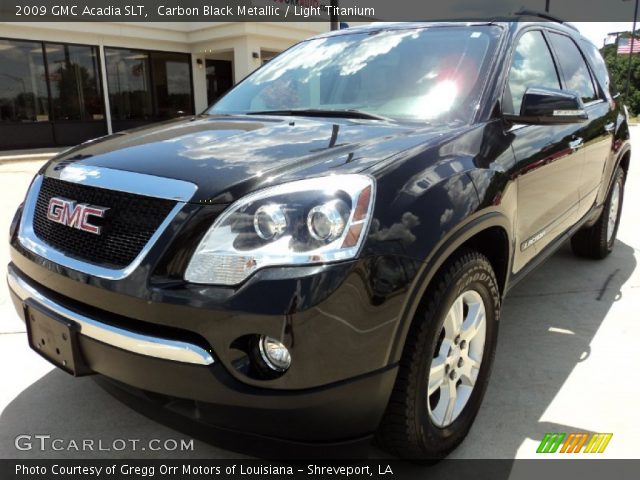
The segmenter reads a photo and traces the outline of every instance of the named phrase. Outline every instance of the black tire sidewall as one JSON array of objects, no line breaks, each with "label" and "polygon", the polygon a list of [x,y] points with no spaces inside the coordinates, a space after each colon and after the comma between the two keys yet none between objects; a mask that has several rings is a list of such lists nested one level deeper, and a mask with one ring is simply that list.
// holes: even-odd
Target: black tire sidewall
[{"label": "black tire sidewall", "polygon": [[[603,219],[603,229],[604,241],[608,253],[612,251],[616,239],[621,217],[624,195],[624,172],[619,167],[616,172],[614,181],[612,184],[606,204]],[[607,240],[607,229],[610,212],[610,205],[616,184],[619,184],[620,189],[617,216],[613,234],[610,241]]]},{"label": "black tire sidewall", "polygon": [[[458,445],[465,437],[479,410],[488,382],[494,358],[498,329],[500,302],[497,286],[492,271],[481,261],[471,260],[453,277],[431,319],[432,324],[429,328],[424,347],[421,352],[416,393],[416,419],[419,438],[425,451],[441,451],[443,456]],[[468,290],[474,290],[479,293],[484,302],[486,315],[486,335],[482,361],[474,389],[464,409],[452,424],[444,428],[437,427],[430,419],[427,404],[428,373],[443,325],[446,315],[454,301],[459,295]]]}]

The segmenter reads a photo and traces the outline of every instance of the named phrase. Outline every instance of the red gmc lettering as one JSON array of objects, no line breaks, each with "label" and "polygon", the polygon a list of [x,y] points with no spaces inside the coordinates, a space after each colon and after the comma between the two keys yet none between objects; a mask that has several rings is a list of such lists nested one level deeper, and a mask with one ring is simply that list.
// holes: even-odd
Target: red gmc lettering
[{"label": "red gmc lettering", "polygon": [[90,233],[97,234],[101,234],[101,227],[91,224],[89,220],[89,216],[102,217],[108,209],[103,207],[98,207],[85,204],[77,204],[73,201],[54,197],[49,200],[47,218],[52,221],[58,223]]}]

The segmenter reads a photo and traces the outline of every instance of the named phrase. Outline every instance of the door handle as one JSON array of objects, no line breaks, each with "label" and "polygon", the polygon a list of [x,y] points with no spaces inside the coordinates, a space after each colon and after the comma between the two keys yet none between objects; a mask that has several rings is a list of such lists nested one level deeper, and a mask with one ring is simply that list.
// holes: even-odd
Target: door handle
[{"label": "door handle", "polygon": [[584,146],[584,142],[583,138],[579,137],[576,137],[568,143],[569,147],[575,152],[576,151],[580,148]]},{"label": "door handle", "polygon": [[604,128],[607,133],[611,133],[614,131],[615,127],[615,123],[614,122],[610,122],[606,124],[605,123]]}]

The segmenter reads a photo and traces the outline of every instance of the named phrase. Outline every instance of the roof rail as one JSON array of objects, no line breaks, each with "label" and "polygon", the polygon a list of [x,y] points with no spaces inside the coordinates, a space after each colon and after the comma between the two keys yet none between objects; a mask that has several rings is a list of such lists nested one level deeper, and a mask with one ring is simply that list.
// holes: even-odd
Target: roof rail
[{"label": "roof rail", "polygon": [[555,22],[565,25],[575,31],[579,32],[578,28],[562,19],[558,17],[552,15],[546,12],[541,12],[533,10],[522,9],[514,13],[518,16],[531,16],[536,17]]}]

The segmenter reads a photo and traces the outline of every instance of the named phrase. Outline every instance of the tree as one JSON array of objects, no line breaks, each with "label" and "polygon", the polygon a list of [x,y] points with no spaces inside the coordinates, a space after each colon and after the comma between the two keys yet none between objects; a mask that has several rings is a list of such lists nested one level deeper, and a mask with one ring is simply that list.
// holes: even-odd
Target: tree
[{"label": "tree", "polygon": [[[611,75],[611,80],[615,86],[617,92],[624,96],[626,89],[627,77],[629,61],[629,54],[616,54],[617,47],[614,43],[603,47],[601,52]],[[629,87],[629,98],[624,100],[630,112],[634,116],[640,115],[640,54],[631,54],[631,75]],[[620,35],[620,39],[631,37],[631,32],[627,32]],[[640,44],[640,38],[636,37],[635,42]]]}]

